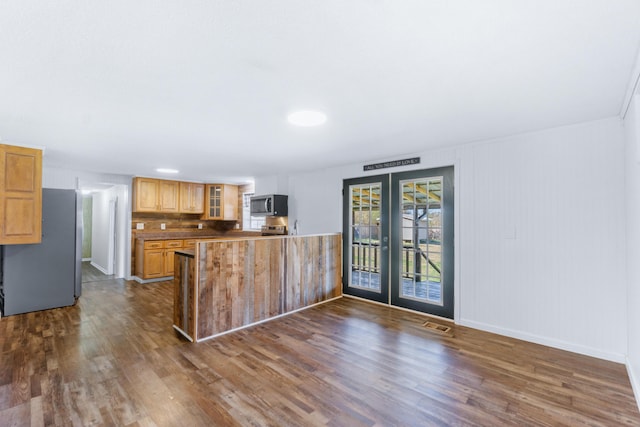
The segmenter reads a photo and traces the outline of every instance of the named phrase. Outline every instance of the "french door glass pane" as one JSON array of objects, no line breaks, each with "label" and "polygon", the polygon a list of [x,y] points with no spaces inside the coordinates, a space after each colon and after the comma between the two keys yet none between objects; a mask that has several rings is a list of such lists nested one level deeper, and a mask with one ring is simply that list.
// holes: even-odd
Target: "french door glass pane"
[{"label": "french door glass pane", "polygon": [[402,246],[399,272],[400,288],[400,297],[427,302],[431,304],[443,305],[442,278],[441,270],[442,264],[442,177],[430,177],[400,181],[401,195],[402,227]]},{"label": "french door glass pane", "polygon": [[381,183],[355,185],[350,187],[350,200],[351,222],[350,243],[351,249],[349,286],[380,292],[380,218],[381,214],[380,209]]}]

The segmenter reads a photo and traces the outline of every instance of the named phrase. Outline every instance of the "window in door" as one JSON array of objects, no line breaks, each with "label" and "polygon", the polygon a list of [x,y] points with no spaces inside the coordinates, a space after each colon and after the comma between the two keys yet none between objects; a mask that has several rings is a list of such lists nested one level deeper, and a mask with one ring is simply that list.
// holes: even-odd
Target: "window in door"
[{"label": "window in door", "polygon": [[345,181],[343,192],[344,213],[343,252],[345,256],[343,264],[343,291],[348,294],[364,297],[383,302],[387,302],[388,298],[388,204],[387,200],[388,186],[388,176],[384,175],[380,177],[368,177]]}]

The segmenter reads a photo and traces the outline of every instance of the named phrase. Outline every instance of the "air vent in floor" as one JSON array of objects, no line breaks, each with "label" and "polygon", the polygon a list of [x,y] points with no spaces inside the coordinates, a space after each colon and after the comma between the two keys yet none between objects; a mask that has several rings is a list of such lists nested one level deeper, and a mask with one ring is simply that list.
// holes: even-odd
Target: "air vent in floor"
[{"label": "air vent in floor", "polygon": [[428,321],[423,324],[423,326],[430,330],[444,335],[448,335],[451,336],[452,334],[452,328],[447,326],[432,322],[433,321]]}]

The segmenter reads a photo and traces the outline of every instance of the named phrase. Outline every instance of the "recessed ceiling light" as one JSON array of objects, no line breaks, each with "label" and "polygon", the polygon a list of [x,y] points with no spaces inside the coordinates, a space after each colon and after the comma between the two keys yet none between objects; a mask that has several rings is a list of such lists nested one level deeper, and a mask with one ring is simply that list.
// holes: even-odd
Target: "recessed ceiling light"
[{"label": "recessed ceiling light", "polygon": [[323,112],[310,110],[302,110],[289,114],[287,118],[290,123],[297,126],[303,126],[308,127],[321,125],[325,123],[327,119],[326,115]]},{"label": "recessed ceiling light", "polygon": [[176,174],[180,172],[179,171],[175,169],[163,168],[157,168],[156,171],[160,173]]}]

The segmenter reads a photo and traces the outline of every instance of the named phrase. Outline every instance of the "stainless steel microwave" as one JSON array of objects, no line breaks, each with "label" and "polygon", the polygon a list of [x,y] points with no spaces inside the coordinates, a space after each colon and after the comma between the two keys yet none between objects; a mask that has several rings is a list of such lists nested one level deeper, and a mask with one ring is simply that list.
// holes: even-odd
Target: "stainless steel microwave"
[{"label": "stainless steel microwave", "polygon": [[288,195],[281,195],[273,194],[271,195],[253,196],[250,200],[250,211],[252,216],[288,216]]}]

